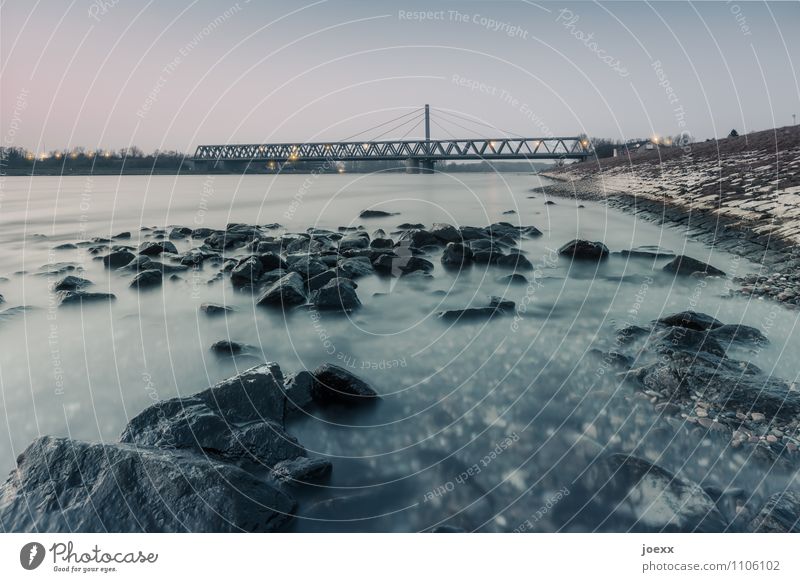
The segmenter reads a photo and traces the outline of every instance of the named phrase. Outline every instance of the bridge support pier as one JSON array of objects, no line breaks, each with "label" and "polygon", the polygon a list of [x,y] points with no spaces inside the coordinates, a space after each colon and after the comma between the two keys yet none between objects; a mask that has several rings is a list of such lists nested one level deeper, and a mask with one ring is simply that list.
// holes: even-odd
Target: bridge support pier
[{"label": "bridge support pier", "polygon": [[405,173],[408,174],[416,174],[420,173],[420,160],[415,158],[407,158],[405,161],[406,170]]},{"label": "bridge support pier", "polygon": [[421,173],[426,174],[430,174],[434,173],[434,160],[421,160]]}]

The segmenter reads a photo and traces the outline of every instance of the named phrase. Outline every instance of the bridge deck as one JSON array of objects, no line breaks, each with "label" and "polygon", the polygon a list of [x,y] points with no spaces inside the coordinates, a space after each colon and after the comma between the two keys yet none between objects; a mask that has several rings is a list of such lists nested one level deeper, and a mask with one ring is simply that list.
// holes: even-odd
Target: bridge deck
[{"label": "bridge deck", "polygon": [[455,160],[566,159],[581,159],[589,156],[588,143],[577,137],[550,137],[546,138],[513,138],[393,141],[293,143],[257,144],[199,145],[193,159],[197,161],[323,161],[398,160],[413,159],[435,161]]}]

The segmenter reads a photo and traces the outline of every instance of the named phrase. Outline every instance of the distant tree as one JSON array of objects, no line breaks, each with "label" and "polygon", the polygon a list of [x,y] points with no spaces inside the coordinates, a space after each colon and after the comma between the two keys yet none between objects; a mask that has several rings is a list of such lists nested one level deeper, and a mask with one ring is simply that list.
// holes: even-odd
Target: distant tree
[{"label": "distant tree", "polygon": [[733,137],[738,137],[739,135],[736,129],[732,129],[728,136],[728,137],[732,138]]}]

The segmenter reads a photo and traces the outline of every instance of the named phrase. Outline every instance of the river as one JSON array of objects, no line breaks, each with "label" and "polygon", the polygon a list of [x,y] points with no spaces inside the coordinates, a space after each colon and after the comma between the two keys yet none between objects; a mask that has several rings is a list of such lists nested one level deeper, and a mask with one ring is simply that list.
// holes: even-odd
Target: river
[{"label": "river", "polygon": [[[262,360],[278,361],[286,375],[328,361],[348,366],[381,393],[381,403],[364,410],[323,412],[297,420],[287,428],[314,455],[327,456],[335,463],[331,482],[303,493],[297,531],[408,531],[425,529],[444,521],[470,530],[509,531],[537,514],[532,530],[570,529],[570,522],[551,508],[566,496],[587,465],[581,434],[606,451],[635,452],[706,485],[764,488],[765,469],[723,456],[711,441],[670,435],[649,406],[587,353],[621,327],[691,308],[730,323],[742,323],[763,329],[772,343],[762,350],[737,354],[778,376],[796,381],[800,339],[795,331],[796,315],[775,304],[726,296],[730,281],[663,278],[651,259],[625,259],[617,255],[600,264],[573,266],[552,251],[575,237],[603,241],[613,252],[649,244],[699,258],[736,276],[756,269],[744,259],[697,243],[684,229],[657,225],[592,202],[557,199],[551,204],[530,189],[548,182],[530,174],[425,174],[244,176],[4,177],[0,196],[0,310],[25,305],[32,308],[14,317],[0,317],[0,471],[10,471],[17,455],[38,435],[64,435],[77,439],[115,441],[128,419],[156,400],[193,393]],[[192,271],[147,293],[128,288],[130,279],[107,270],[86,248],[53,250],[59,244],[131,231],[137,245],[141,226],[224,227],[228,222],[279,223],[289,231],[359,225],[391,231],[401,222],[482,226],[501,220],[537,227],[545,234],[520,245],[536,268],[536,285],[519,287],[497,281],[503,272],[481,266],[456,275],[436,267],[433,280],[399,281],[372,277],[358,281],[363,308],[349,316],[313,318],[303,308],[286,315],[255,306],[252,295],[235,291],[226,279],[207,284],[216,271]],[[48,285],[60,277],[39,272],[44,264],[75,262],[98,291],[112,291],[117,301],[58,309]],[[476,323],[445,324],[435,316],[440,310],[484,303],[491,294],[517,301],[518,315]],[[208,351],[213,341],[228,338],[255,346],[257,357],[222,360]],[[229,318],[209,319],[197,307],[208,300],[237,308]],[[399,213],[389,218],[358,219],[366,207]],[[775,484],[791,476],[776,466],[769,474]],[[180,251],[200,241],[174,240]]]}]

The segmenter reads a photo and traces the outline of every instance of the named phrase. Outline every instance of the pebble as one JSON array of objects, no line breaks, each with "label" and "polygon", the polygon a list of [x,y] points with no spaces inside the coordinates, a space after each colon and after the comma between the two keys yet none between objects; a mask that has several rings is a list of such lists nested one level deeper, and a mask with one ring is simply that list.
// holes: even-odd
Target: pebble
[{"label": "pebble", "polygon": [[771,434],[766,436],[766,440],[771,443],[775,443],[778,442],[778,438],[775,436]]},{"label": "pebble", "polygon": [[756,422],[762,422],[766,419],[765,415],[761,413],[753,412],[751,415],[752,420]]},{"label": "pebble", "polygon": [[696,408],[695,411],[696,416],[703,418],[707,417],[708,413],[705,409],[701,408]]}]

